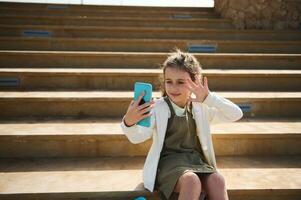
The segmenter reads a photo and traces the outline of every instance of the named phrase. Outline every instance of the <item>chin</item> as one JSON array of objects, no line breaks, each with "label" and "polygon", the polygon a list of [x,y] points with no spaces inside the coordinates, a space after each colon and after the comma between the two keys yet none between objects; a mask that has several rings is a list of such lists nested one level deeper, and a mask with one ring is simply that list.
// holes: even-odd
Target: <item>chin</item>
[{"label": "chin", "polygon": [[184,103],[183,99],[179,98],[170,97],[170,98],[173,102],[179,106],[179,105],[183,105]]},{"label": "chin", "polygon": [[174,101],[179,101],[179,97],[178,96],[168,95],[170,99],[172,99]]}]

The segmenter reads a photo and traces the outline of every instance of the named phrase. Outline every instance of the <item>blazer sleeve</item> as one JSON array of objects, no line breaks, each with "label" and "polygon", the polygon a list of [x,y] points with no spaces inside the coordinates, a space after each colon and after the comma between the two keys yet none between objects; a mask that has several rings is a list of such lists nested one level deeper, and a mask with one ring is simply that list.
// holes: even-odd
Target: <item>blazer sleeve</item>
[{"label": "blazer sleeve", "polygon": [[214,92],[209,92],[208,97],[207,95],[206,99],[202,102],[208,106],[209,123],[212,124],[224,123],[229,122],[233,122],[238,120],[242,118],[243,117],[243,113],[239,106],[238,106],[231,101],[223,97],[218,95]]},{"label": "blazer sleeve", "polygon": [[151,119],[151,126],[149,127],[140,126],[136,124],[132,126],[129,127],[125,125],[124,120],[125,117],[122,118],[121,127],[123,133],[124,133],[131,143],[136,144],[141,143],[152,137],[152,134],[155,127],[155,115],[152,109],[151,114],[152,112]]}]

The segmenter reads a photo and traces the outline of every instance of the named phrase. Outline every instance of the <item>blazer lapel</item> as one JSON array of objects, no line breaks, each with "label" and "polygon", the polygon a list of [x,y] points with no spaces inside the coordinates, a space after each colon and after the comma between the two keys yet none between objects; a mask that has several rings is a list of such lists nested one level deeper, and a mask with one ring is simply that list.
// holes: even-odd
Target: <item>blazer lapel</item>
[{"label": "blazer lapel", "polygon": [[159,140],[160,150],[163,145],[163,144],[165,137],[167,127],[169,112],[170,112],[168,106],[164,100],[162,98],[163,102],[160,102],[160,107],[159,105],[155,111],[155,115],[157,127],[157,131]]},{"label": "blazer lapel", "polygon": [[193,107],[194,109],[197,105],[198,106],[200,110],[197,112],[194,113],[196,114],[195,118],[197,129],[197,133],[202,149],[206,159],[207,159],[207,161],[211,163],[208,152],[209,150],[209,139],[208,134],[210,134],[209,125],[210,124],[206,123],[207,119],[207,116],[205,112],[206,111],[203,105],[198,103],[193,102]]}]

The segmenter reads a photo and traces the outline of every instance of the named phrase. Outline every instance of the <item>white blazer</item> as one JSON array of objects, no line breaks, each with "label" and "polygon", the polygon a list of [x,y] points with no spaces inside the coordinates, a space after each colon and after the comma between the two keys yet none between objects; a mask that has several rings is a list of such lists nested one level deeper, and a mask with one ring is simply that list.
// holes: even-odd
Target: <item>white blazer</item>
[{"label": "white blazer", "polygon": [[[163,145],[167,127],[168,119],[171,115],[169,107],[162,97],[155,100],[155,105],[152,111],[151,122],[151,127],[146,127],[135,125],[128,127],[124,124],[124,116],[121,123],[122,130],[129,140],[130,142],[135,144],[143,142],[152,137],[153,141],[145,162],[143,169],[143,177],[144,187],[153,193],[154,189],[155,181],[158,163]],[[235,104],[227,99],[212,92],[209,93],[205,100],[201,103],[197,102],[193,102],[193,111],[196,124],[197,134],[204,153],[204,156],[208,164],[212,166],[217,170],[216,160],[212,142],[210,128],[209,124],[212,124],[238,121],[243,115],[241,109]]]}]

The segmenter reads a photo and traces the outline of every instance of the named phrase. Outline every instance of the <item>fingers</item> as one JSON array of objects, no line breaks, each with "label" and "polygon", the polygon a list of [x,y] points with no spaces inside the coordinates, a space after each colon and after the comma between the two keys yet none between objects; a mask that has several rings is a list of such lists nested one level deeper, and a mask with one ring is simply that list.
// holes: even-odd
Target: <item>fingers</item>
[{"label": "fingers", "polygon": [[151,105],[151,104],[152,103],[149,102],[145,103],[137,107],[138,110],[141,110]]},{"label": "fingers", "polygon": [[152,105],[150,106],[145,108],[139,111],[140,117],[139,116],[139,121],[143,119],[151,116],[152,114],[151,109],[155,106]]},{"label": "fingers", "polygon": [[142,110],[139,112],[139,113],[141,117],[142,117],[147,114],[151,113],[151,108],[146,108]]},{"label": "fingers", "polygon": [[204,84],[205,88],[208,88],[208,81],[207,77],[204,77]]},{"label": "fingers", "polygon": [[197,84],[199,85],[203,85],[201,81],[201,79],[200,75],[196,75],[195,78]]},{"label": "fingers", "polygon": [[188,83],[184,85],[188,90],[194,93],[196,92],[199,87],[199,86],[190,79],[186,79],[189,80],[185,83]]},{"label": "fingers", "polygon": [[144,95],[144,91],[142,91],[137,100],[136,102],[135,100],[135,105],[138,106],[139,102],[140,102]]},{"label": "fingers", "polygon": [[152,104],[149,102],[150,103],[146,103],[138,107],[138,110],[143,113],[146,112],[154,107],[154,104]]},{"label": "fingers", "polygon": [[184,83],[184,87],[191,91],[192,91],[192,88],[189,82],[188,81],[185,85]]},{"label": "fingers", "polygon": [[146,113],[148,114],[143,115],[141,119],[143,119],[151,116],[152,115],[151,111],[150,113]]},{"label": "fingers", "polygon": [[140,110],[144,108],[155,104],[155,101],[153,99],[149,102],[147,102],[137,107],[139,111]]},{"label": "fingers", "polygon": [[197,84],[191,80],[190,76],[187,80],[189,84],[193,87],[197,87]]}]

